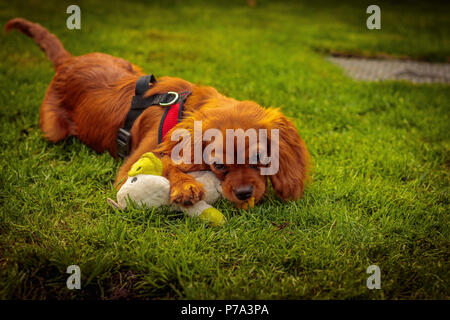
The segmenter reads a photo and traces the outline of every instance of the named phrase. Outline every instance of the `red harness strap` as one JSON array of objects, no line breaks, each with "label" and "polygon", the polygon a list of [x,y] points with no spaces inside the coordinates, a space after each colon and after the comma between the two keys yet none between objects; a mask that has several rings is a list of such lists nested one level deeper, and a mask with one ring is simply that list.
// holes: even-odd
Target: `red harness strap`
[{"label": "red harness strap", "polygon": [[182,119],[183,113],[183,106],[184,102],[191,92],[180,92],[178,99],[174,103],[167,107],[167,108],[163,115],[160,124],[159,129],[158,144],[165,140],[167,133]]},{"label": "red harness strap", "polygon": [[178,122],[178,116],[180,107],[180,103],[176,103],[176,104],[170,106],[165,118],[163,122],[162,123],[162,141],[164,141],[166,137],[167,132],[171,130]]}]

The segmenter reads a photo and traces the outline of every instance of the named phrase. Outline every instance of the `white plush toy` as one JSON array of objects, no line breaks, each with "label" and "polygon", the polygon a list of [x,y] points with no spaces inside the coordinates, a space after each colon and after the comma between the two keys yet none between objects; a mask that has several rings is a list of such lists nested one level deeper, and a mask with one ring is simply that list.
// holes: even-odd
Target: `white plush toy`
[{"label": "white plush toy", "polygon": [[171,204],[169,198],[170,188],[170,184],[169,180],[162,176],[162,162],[152,153],[145,153],[132,167],[128,173],[128,178],[117,193],[117,203],[108,198],[108,202],[114,207],[118,209],[126,209],[130,199],[139,206],[156,207],[164,205],[170,205],[172,209],[183,212],[192,217],[198,217],[214,226],[220,226],[224,224],[225,218],[221,212],[210,206],[223,195],[220,182],[212,172],[206,171],[200,171],[189,173],[198,181],[203,184],[205,192],[204,200],[198,202],[190,207],[183,207],[175,204]]}]

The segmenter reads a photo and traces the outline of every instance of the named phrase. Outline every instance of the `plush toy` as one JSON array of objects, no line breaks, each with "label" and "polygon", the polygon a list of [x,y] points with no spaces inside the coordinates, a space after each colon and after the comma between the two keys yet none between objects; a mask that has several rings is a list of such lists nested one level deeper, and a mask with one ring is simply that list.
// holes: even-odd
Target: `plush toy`
[{"label": "plush toy", "polygon": [[210,206],[223,195],[220,182],[212,172],[208,171],[200,171],[189,173],[198,181],[203,184],[205,192],[204,200],[198,202],[190,207],[183,207],[175,204],[171,204],[169,198],[170,188],[170,184],[169,180],[162,176],[162,162],[152,153],[145,153],[131,168],[128,174],[128,178],[117,193],[117,203],[108,198],[108,203],[117,209],[125,210],[130,201],[135,202],[138,206],[157,207],[164,205],[170,205],[172,209],[183,212],[192,217],[198,217],[214,226],[220,226],[224,224],[225,218],[221,212]]}]

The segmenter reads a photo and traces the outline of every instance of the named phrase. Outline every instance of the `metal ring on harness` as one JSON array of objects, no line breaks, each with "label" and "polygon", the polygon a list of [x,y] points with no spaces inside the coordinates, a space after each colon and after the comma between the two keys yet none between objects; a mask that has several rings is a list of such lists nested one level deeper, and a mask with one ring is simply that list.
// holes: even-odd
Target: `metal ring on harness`
[{"label": "metal ring on harness", "polygon": [[175,96],[174,97],[171,101],[167,102],[160,102],[159,105],[162,106],[166,106],[174,104],[178,99],[179,98],[179,94],[176,92],[167,92],[167,94],[171,94]]}]

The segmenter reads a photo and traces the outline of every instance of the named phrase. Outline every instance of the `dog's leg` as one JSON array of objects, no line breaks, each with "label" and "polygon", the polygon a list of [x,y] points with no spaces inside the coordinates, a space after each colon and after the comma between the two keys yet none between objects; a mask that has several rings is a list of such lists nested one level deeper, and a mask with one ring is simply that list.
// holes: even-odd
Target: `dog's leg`
[{"label": "dog's leg", "polygon": [[170,182],[171,187],[170,194],[170,199],[171,203],[176,203],[182,206],[190,206],[203,199],[205,191],[202,184],[194,179],[195,178],[185,172],[199,171],[204,169],[202,165],[195,165],[183,164],[177,165],[173,163],[169,156],[165,156],[161,159],[163,163],[163,174]]},{"label": "dog's leg", "polygon": [[66,116],[66,112],[60,104],[61,100],[55,91],[53,82],[52,82],[45,95],[40,111],[40,118],[39,125],[44,134],[44,137],[48,140],[55,143],[66,138],[67,136],[75,134],[74,129],[74,125],[70,119]]}]

